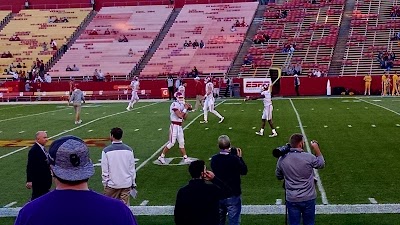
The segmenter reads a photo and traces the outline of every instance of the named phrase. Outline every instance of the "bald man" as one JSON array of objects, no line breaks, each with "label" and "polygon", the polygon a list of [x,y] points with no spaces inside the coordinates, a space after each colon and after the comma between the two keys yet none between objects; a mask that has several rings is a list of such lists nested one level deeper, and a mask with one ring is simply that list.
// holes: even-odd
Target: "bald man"
[{"label": "bald man", "polygon": [[31,201],[49,192],[52,184],[52,178],[48,161],[48,153],[45,148],[45,144],[46,144],[48,140],[47,133],[44,131],[37,131],[35,138],[35,143],[29,151],[28,155],[27,170],[26,168],[27,179],[26,188],[32,189],[32,194]]}]

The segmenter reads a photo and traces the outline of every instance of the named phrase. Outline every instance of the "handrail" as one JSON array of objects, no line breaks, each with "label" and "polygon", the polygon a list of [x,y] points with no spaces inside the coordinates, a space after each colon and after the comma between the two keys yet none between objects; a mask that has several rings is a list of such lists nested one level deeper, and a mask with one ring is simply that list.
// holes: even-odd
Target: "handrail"
[{"label": "handrail", "polygon": [[[29,9],[57,9],[74,8],[92,8],[92,5],[89,3],[64,3],[62,4],[33,4],[29,6]],[[22,4],[21,9],[26,9],[24,5],[23,6]]]},{"label": "handrail", "polygon": [[156,5],[151,3],[157,3],[158,6],[161,1],[161,5],[173,5],[173,0],[151,0],[149,1],[144,1],[118,2],[103,2],[102,5],[104,7],[109,7],[126,6],[133,6],[150,5]]}]

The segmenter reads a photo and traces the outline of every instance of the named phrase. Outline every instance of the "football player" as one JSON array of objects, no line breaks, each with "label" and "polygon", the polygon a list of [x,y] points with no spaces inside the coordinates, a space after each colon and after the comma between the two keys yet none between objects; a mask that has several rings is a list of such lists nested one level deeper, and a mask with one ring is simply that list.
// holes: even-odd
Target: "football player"
[{"label": "football player", "polygon": [[184,135],[182,125],[183,121],[187,118],[188,111],[191,110],[191,105],[185,102],[183,95],[179,92],[176,92],[174,95],[176,99],[170,106],[170,117],[171,123],[169,133],[169,139],[168,143],[164,148],[161,154],[158,158],[158,161],[162,164],[166,164],[165,157],[166,153],[175,145],[176,140],[178,140],[179,148],[181,152],[183,157],[184,163],[189,164],[190,160],[186,153],[184,139]]},{"label": "football player", "polygon": [[203,111],[204,109],[204,120],[199,122],[202,123],[208,123],[208,111],[209,111],[215,115],[220,119],[218,123],[222,123],[224,119],[224,117],[219,114],[214,108],[215,108],[214,103],[215,105],[215,99],[213,95],[214,86],[212,82],[211,77],[206,77],[205,80],[206,86],[205,84],[205,89],[204,104]]},{"label": "football player", "polygon": [[130,88],[132,89],[132,96],[130,101],[126,109],[128,110],[128,111],[132,109],[134,104],[135,104],[139,101],[138,92],[140,88],[140,84],[139,80],[137,76],[134,76],[133,79],[130,84]]},{"label": "football player", "polygon": [[267,84],[263,84],[261,88],[261,95],[253,97],[246,97],[245,101],[252,100],[254,100],[262,98],[263,100],[264,107],[262,117],[262,123],[261,128],[259,132],[256,132],[257,135],[263,136],[264,134],[264,130],[266,122],[267,120],[272,130],[272,134],[269,135],[269,137],[274,137],[278,135],[273,124],[272,117],[273,108],[271,94],[271,85]]}]

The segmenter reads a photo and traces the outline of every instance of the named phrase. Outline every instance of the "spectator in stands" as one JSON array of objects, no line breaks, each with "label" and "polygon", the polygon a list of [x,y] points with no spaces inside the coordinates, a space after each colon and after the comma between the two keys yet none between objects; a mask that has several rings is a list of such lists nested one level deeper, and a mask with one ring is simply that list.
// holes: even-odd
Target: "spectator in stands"
[{"label": "spectator in stands", "polygon": [[221,30],[219,31],[224,32],[224,27],[221,27]]},{"label": "spectator in stands", "polygon": [[205,46],[205,44],[202,39],[199,44],[200,49],[203,49]]},{"label": "spectator in stands", "polygon": [[312,5],[313,4],[317,4],[317,1],[315,0],[311,0]]},{"label": "spectator in stands", "polygon": [[52,79],[49,73],[46,73],[44,76],[44,81],[47,83],[51,83],[52,81]]},{"label": "spectator in stands", "polygon": [[79,71],[79,68],[74,64],[72,68],[72,71]]},{"label": "spectator in stands", "polygon": [[12,35],[9,40],[10,41],[20,41],[20,39],[18,35],[16,34],[14,35]]},{"label": "spectator in stands", "polygon": [[131,47],[128,52],[128,56],[131,57],[135,54],[134,53]]},{"label": "spectator in stands", "polygon": [[118,31],[115,31],[113,28],[111,31],[111,34],[115,34],[114,35],[118,34]]},{"label": "spectator in stands", "polygon": [[192,76],[194,77],[198,77],[199,73],[198,69],[197,69],[195,65],[194,68],[192,70]]},{"label": "spectator in stands", "polygon": [[19,76],[17,72],[11,71],[9,71],[9,74],[12,75],[13,79],[13,81],[18,81],[19,80]]},{"label": "spectator in stands", "polygon": [[111,35],[111,33],[108,28],[107,28],[104,33],[104,35]]},{"label": "spectator in stands", "polygon": [[93,81],[97,81],[99,77],[99,74],[97,69],[95,69],[92,78],[93,76]]},{"label": "spectator in stands", "polygon": [[68,65],[67,64],[66,71],[73,71],[71,67]]},{"label": "spectator in stands", "polygon": [[299,64],[301,63],[297,63],[295,67],[294,68],[294,74],[299,75],[301,75],[302,69],[301,65]]},{"label": "spectator in stands", "polygon": [[99,69],[98,74],[98,80],[100,81],[104,81],[104,74],[101,69]]},{"label": "spectator in stands", "polygon": [[24,62],[22,65],[22,68],[27,68]]},{"label": "spectator in stands", "polygon": [[235,32],[236,30],[235,26],[232,26],[230,30],[231,32]]},{"label": "spectator in stands", "polygon": [[43,42],[41,46],[42,46],[43,50],[43,51],[47,51],[48,49],[47,43],[45,42]]},{"label": "spectator in stands", "polygon": [[285,9],[286,10],[281,10],[280,13],[280,17],[278,18],[282,19],[285,19],[287,16],[288,15],[288,11]]},{"label": "spectator in stands", "polygon": [[9,50],[7,53],[7,57],[5,58],[13,58],[13,56],[10,52]]},{"label": "spectator in stands", "polygon": [[32,88],[31,84],[30,86],[30,82],[28,79],[25,84],[25,92],[29,92]]},{"label": "spectator in stands", "polygon": [[240,23],[239,20],[236,20],[234,26],[236,27],[240,27]]},{"label": "spectator in stands", "polygon": [[90,0],[90,4],[91,4],[93,10],[95,10],[95,0]]},{"label": "spectator in stands", "polygon": [[16,67],[17,68],[22,68],[22,67],[21,63],[18,63]]},{"label": "spectator in stands", "polygon": [[291,54],[293,54],[295,50],[294,46],[292,45],[291,44],[288,50],[288,53]]},{"label": "spectator in stands", "polygon": [[245,22],[245,20],[243,17],[241,24],[240,22],[240,27],[246,27],[247,26]]},{"label": "spectator in stands", "polygon": [[57,50],[57,44],[55,40],[51,39],[50,44],[50,48],[51,46],[52,50]]},{"label": "spectator in stands", "polygon": [[121,35],[119,39],[118,38],[118,42],[128,42],[128,40],[126,36],[125,35]]},{"label": "spectator in stands", "polygon": [[63,50],[65,53],[68,49],[68,43],[69,39],[65,36],[64,35],[63,42]]},{"label": "spectator in stands", "polygon": [[7,54],[8,53],[4,52],[3,53],[1,56],[1,58],[7,58]]},{"label": "spectator in stands", "polygon": [[30,8],[30,4],[28,0],[26,0],[24,4],[25,9],[29,9]]},{"label": "spectator in stands", "polygon": [[9,71],[13,71],[14,68],[16,68],[14,64],[12,62],[9,66]]},{"label": "spectator in stands", "polygon": [[247,56],[245,57],[244,58],[243,65],[252,65],[251,61],[249,60]]},{"label": "spectator in stands", "polygon": [[112,78],[110,74],[111,73],[107,73],[105,77],[105,81],[107,82],[111,82]]},{"label": "spectator in stands", "polygon": [[270,39],[270,36],[267,34],[263,33],[262,36],[264,38],[263,43],[267,43]]},{"label": "spectator in stands", "polygon": [[90,31],[89,34],[90,35],[98,35],[98,31],[97,33],[96,29],[94,29]]},{"label": "spectator in stands", "polygon": [[43,78],[42,80],[41,76],[36,76],[33,82],[36,83],[43,83]]},{"label": "spectator in stands", "polygon": [[195,40],[192,45],[194,50],[195,49],[198,47],[199,47],[199,42],[196,40]]},{"label": "spectator in stands", "polygon": [[184,49],[185,48],[189,47],[189,43],[187,41],[186,39],[183,45]]},{"label": "spectator in stands", "polygon": [[68,17],[61,17],[59,21],[62,23],[67,23],[70,21],[66,18]]},{"label": "spectator in stands", "polygon": [[58,19],[56,16],[49,16],[48,23],[55,23]]},{"label": "spectator in stands", "polygon": [[42,59],[41,62],[39,69],[39,74],[42,78],[44,75],[45,65]]},{"label": "spectator in stands", "polygon": [[189,40],[188,45],[188,47],[192,47],[192,42],[193,41]]}]

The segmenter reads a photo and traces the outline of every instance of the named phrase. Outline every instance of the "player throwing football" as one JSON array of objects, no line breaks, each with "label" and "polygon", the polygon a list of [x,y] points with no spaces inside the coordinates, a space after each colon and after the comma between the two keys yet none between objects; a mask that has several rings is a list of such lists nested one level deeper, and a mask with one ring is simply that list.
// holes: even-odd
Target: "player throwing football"
[{"label": "player throwing football", "polygon": [[131,82],[130,85],[131,90],[132,88],[132,96],[130,101],[126,109],[128,110],[128,111],[132,109],[134,104],[135,104],[139,101],[138,92],[140,88],[140,84],[139,80],[137,76],[135,76]]},{"label": "player throwing football", "polygon": [[188,110],[191,110],[191,105],[185,102],[184,98],[181,92],[176,92],[174,96],[175,96],[176,100],[171,104],[170,109],[170,117],[171,123],[169,133],[169,139],[168,143],[164,148],[161,154],[158,158],[158,161],[162,164],[166,164],[165,157],[166,153],[175,145],[176,140],[178,140],[179,148],[181,152],[183,157],[184,163],[189,164],[190,162],[185,150],[184,141],[184,135],[182,125],[183,122],[187,117]]},{"label": "player throwing football", "polygon": [[270,137],[274,137],[278,135],[274,127],[272,119],[272,115],[273,109],[271,95],[271,89],[269,84],[263,84],[261,88],[261,94],[260,96],[250,97],[246,97],[245,101],[252,100],[254,100],[262,98],[263,100],[264,107],[262,117],[262,123],[261,128],[259,132],[256,132],[257,135],[263,136],[264,134],[264,130],[266,122],[267,120],[272,130],[272,134],[268,136]]},{"label": "player throwing football", "polygon": [[214,86],[212,82],[211,77],[206,77],[205,80],[206,86],[205,84],[205,89],[204,104],[203,111],[204,109],[204,120],[199,122],[202,123],[208,123],[208,111],[209,111],[215,115],[220,119],[218,123],[222,123],[224,119],[224,117],[219,114],[214,108],[215,108],[214,103],[215,105],[215,99],[213,95]]}]

